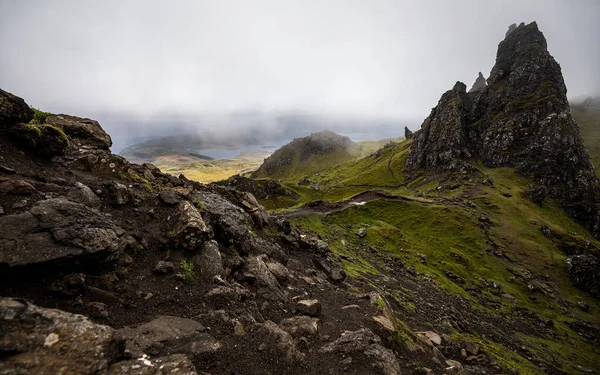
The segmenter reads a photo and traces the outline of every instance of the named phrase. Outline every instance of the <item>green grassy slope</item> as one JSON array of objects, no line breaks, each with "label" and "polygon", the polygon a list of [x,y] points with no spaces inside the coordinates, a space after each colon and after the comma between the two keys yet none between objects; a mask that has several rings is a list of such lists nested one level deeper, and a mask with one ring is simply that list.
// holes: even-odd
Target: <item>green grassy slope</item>
[{"label": "green grassy slope", "polygon": [[277,150],[269,157],[264,162],[257,171],[252,174],[252,178],[258,178],[267,177],[275,179],[292,180],[298,180],[310,176],[319,171],[339,164],[354,158],[361,153],[360,146],[353,142],[347,137],[341,136],[330,131],[322,131],[324,132],[315,133],[303,138],[297,138]]},{"label": "green grassy slope", "polygon": [[[501,319],[518,311],[531,311],[545,321],[552,321],[555,337],[551,340],[520,332],[517,339],[531,354],[531,361],[512,352],[493,339],[470,335],[469,339],[480,343],[488,353],[496,353],[498,362],[510,367],[516,367],[523,373],[543,373],[538,366],[539,362],[559,367],[567,373],[581,373],[577,366],[600,369],[600,358],[597,348],[578,335],[569,325],[573,322],[582,319],[600,325],[600,301],[573,286],[567,271],[565,248],[584,244],[590,237],[586,230],[567,217],[554,201],[546,199],[541,208],[527,200],[522,194],[529,182],[508,168],[482,169],[483,173],[494,180],[494,186],[483,184],[474,176],[466,176],[464,186],[452,191],[453,199],[447,200],[447,191],[429,188],[427,183],[414,188],[438,203],[375,201],[327,215],[310,215],[292,219],[295,226],[328,240],[333,250],[343,256],[346,271],[353,277],[370,279],[384,268],[381,260],[391,256],[399,258],[405,266],[427,275],[449,293],[461,295],[469,300],[473,309],[482,310]],[[553,238],[544,237],[540,226],[548,226],[553,233]],[[357,234],[358,228],[369,228],[365,239],[360,239]],[[578,304],[584,300],[590,307],[588,312],[580,309]],[[375,249],[377,253],[370,253],[359,250],[367,247]],[[464,337],[465,333],[456,331],[456,337]],[[423,264],[421,253],[427,258],[427,264]]]}]

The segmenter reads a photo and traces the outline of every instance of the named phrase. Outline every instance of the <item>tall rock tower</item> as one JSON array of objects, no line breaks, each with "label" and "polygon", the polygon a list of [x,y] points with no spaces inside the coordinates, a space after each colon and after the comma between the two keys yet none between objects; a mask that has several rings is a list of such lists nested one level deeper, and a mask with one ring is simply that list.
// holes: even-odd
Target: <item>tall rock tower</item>
[{"label": "tall rock tower", "polygon": [[546,39],[535,22],[512,27],[499,45],[495,64],[485,86],[467,93],[464,83],[457,82],[453,89],[443,94],[437,105],[423,123],[420,131],[416,132],[407,163],[408,178],[414,177],[418,171],[435,172],[453,172],[472,168],[468,161],[473,158],[480,160],[488,167],[512,167],[530,179],[538,190],[557,200],[570,216],[587,227],[597,238],[600,234],[600,187],[587,151],[579,134],[579,128],[572,118],[566,95],[567,91],[559,65],[548,51]]}]

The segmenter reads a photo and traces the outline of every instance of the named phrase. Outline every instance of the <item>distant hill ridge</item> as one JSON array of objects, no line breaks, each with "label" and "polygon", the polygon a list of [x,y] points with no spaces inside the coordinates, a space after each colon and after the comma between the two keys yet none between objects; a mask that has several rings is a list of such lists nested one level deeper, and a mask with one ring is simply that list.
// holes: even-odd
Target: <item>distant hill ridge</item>
[{"label": "distant hill ridge", "polygon": [[342,136],[326,129],[325,131],[313,133],[306,137],[298,138],[280,148],[267,158],[257,171],[252,174],[252,178],[270,177],[274,178],[299,177],[309,174],[328,166],[333,166],[356,157],[360,151],[360,146],[351,140],[346,136]]}]

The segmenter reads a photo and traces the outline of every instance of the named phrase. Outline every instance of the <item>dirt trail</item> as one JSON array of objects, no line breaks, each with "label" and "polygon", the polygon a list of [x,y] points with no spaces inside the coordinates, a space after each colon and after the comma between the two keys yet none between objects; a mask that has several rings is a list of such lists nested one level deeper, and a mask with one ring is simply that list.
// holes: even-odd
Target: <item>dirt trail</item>
[{"label": "dirt trail", "polygon": [[402,184],[395,175],[392,167],[391,166],[392,161],[394,156],[395,156],[395,152],[393,152],[389,159],[387,167],[389,172],[394,180],[396,181],[398,186],[399,186]]},{"label": "dirt trail", "polygon": [[363,205],[369,202],[380,199],[388,201],[403,201],[424,204],[435,204],[435,202],[428,202],[412,199],[408,197],[391,195],[381,191],[367,191],[354,196],[348,200],[334,203],[326,201],[322,201],[310,202],[303,206],[295,210],[286,212],[279,213],[278,215],[283,217],[290,218],[296,217],[308,214],[314,214],[325,215],[342,211],[350,207],[359,205]]}]

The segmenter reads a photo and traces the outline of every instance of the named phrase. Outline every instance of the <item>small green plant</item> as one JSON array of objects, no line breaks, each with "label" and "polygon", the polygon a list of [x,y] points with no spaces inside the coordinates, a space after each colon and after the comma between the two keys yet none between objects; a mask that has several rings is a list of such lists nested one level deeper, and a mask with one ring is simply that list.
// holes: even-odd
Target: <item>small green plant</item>
[{"label": "small green plant", "polygon": [[51,114],[50,113],[41,111],[37,109],[33,108],[32,109],[34,113],[33,119],[30,122],[30,124],[44,124],[47,116]]},{"label": "small green plant", "polygon": [[198,199],[196,199],[193,201],[193,205],[200,210],[204,210],[205,207],[203,202],[202,202]]},{"label": "small green plant", "polygon": [[190,261],[183,259],[180,263],[180,265],[183,271],[184,280],[188,282],[191,282],[194,278],[194,264]]}]

